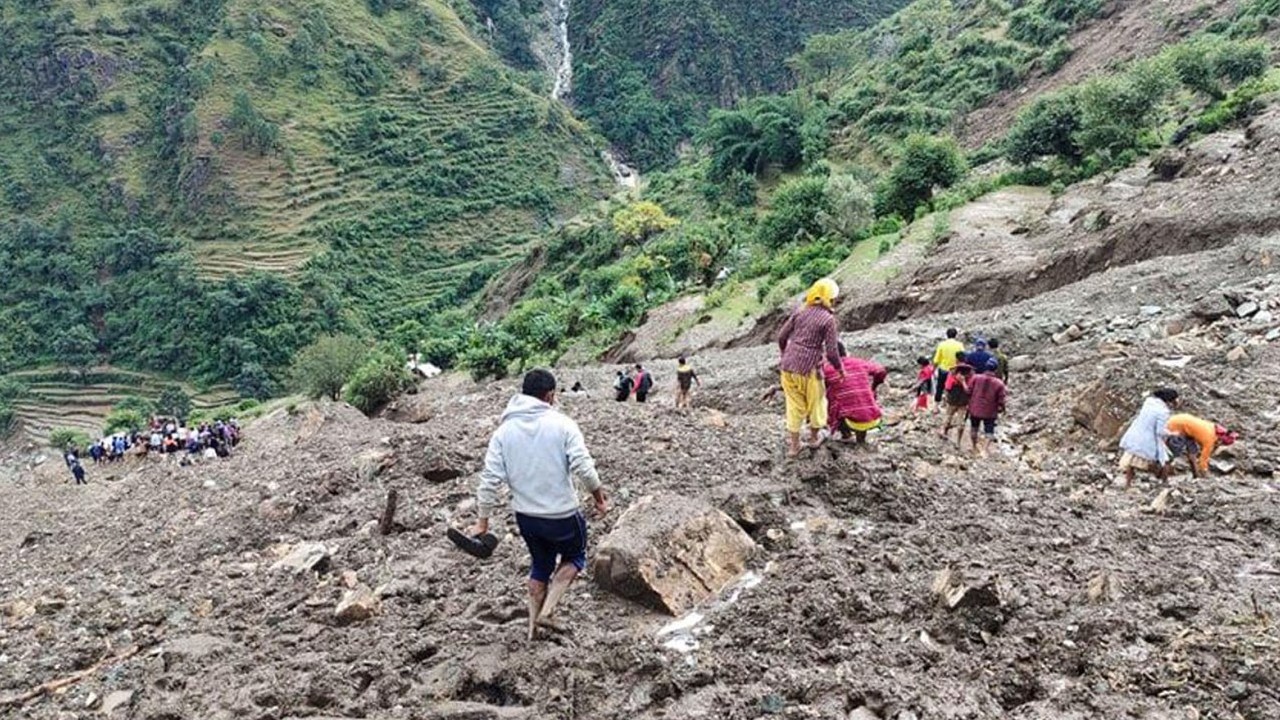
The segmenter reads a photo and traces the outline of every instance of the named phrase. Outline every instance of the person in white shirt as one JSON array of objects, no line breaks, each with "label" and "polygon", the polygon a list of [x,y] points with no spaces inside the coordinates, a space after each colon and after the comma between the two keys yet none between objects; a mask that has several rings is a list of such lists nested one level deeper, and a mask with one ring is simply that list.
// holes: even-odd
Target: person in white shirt
[{"label": "person in white shirt", "polygon": [[491,438],[477,489],[479,520],[470,532],[477,537],[488,533],[490,518],[499,503],[501,485],[509,487],[517,524],[532,559],[529,583],[529,639],[535,639],[539,626],[554,628],[553,611],[586,563],[587,527],[574,477],[592,494],[598,517],[608,512],[607,500],[594,463],[577,423],[553,407],[556,401],[556,379],[548,370],[536,369],[524,376],[522,393],[510,399],[498,429]]}]

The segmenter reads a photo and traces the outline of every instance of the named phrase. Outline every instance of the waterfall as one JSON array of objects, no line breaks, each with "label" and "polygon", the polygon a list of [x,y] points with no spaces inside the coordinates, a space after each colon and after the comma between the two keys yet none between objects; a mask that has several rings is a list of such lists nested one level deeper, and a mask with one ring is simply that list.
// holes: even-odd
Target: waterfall
[{"label": "waterfall", "polygon": [[569,17],[569,0],[554,0],[555,4],[552,13],[553,33],[558,53],[558,62],[554,70],[554,81],[551,96],[553,100],[564,100],[572,91],[573,69],[568,27]]},{"label": "waterfall", "polygon": [[[573,58],[569,35],[570,0],[548,0],[554,45],[554,49],[548,65],[553,73],[553,87],[551,93],[551,100],[565,102],[572,92],[573,70]],[[617,184],[623,188],[634,189],[639,186],[640,178],[638,172],[624,163],[612,149],[606,149],[601,152],[602,158],[610,170]]]},{"label": "waterfall", "polygon": [[601,151],[602,158],[610,170],[617,184],[628,189],[638,188],[640,179],[638,172],[621,161],[611,149]]}]

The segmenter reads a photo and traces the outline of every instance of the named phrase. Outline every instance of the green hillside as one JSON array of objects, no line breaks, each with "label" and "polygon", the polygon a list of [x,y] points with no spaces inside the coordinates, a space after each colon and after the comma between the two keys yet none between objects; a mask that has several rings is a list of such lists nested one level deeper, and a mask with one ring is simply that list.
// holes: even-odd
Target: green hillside
[{"label": "green hillside", "polygon": [[645,170],[670,165],[677,145],[704,119],[707,108],[732,106],[736,101],[762,93],[786,90],[794,81],[786,61],[813,34],[867,26],[907,4],[907,0],[794,0],[787,2],[761,2],[757,0],[574,0],[571,5],[570,33],[574,54],[575,78],[573,98],[576,107]]},{"label": "green hillside", "polygon": [[[641,191],[594,208],[558,231],[522,265],[494,283],[513,298],[503,320],[479,333],[460,324],[452,329],[456,341],[433,341],[424,348],[436,363],[455,363],[483,376],[562,356],[597,357],[643,320],[646,311],[686,294],[704,294],[701,316],[709,319],[722,308],[756,315],[789,299],[815,279],[883,253],[904,241],[927,245],[946,234],[949,211],[998,188],[1016,184],[1055,188],[1130,165],[1144,155],[1244,121],[1280,89],[1269,32],[1280,17],[1280,2],[1253,0],[1235,6],[1191,9],[1186,17],[1167,17],[1165,35],[1150,57],[1112,61],[1104,70],[1075,82],[1043,83],[1058,89],[1027,98],[1000,139],[968,152],[949,134],[970,112],[1032,80],[1055,79],[1090,28],[1115,20],[1097,0],[1036,0],[1016,8],[1000,2],[952,3],[945,0],[919,0],[869,29],[811,37],[789,62],[801,84],[786,94],[757,96],[726,110],[714,110],[696,133],[697,149],[669,171],[650,173]],[[1143,12],[1142,3],[1127,3],[1125,9]],[[1091,47],[1094,54],[1117,49]],[[450,336],[447,324],[436,335]]]},{"label": "green hillside", "polygon": [[146,2],[63,0],[0,0],[0,260],[10,272],[0,290],[0,372],[53,360],[73,367],[100,362],[214,380],[287,367],[291,354],[320,331],[377,334],[463,300],[558,218],[610,190],[593,136],[561,106],[548,101],[533,75],[509,68],[475,31],[475,8],[462,2],[465,23],[448,3],[432,0],[153,0]]}]

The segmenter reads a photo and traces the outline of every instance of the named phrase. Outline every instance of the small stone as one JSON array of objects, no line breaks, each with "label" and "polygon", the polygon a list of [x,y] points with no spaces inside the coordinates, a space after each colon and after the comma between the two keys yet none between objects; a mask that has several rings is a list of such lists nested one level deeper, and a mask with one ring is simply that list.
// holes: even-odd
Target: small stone
[{"label": "small stone", "polygon": [[326,574],[331,566],[331,558],[328,548],[320,543],[301,543],[294,547],[281,559],[272,566],[272,571],[287,570],[297,574],[309,571],[313,571],[319,574]]},{"label": "small stone", "polygon": [[1212,470],[1219,474],[1232,474],[1238,466],[1234,463],[1218,460],[1214,460],[1209,464]]},{"label": "small stone", "polygon": [[1266,460],[1255,460],[1250,464],[1249,471],[1253,474],[1258,476],[1267,477],[1274,475],[1275,469],[1273,463]]},{"label": "small stone", "polygon": [[103,714],[110,714],[118,709],[127,708],[132,702],[134,696],[134,692],[130,690],[113,691],[107,695],[103,701],[100,709]]},{"label": "small stone", "polygon": [[67,606],[67,601],[62,598],[44,596],[37,599],[35,603],[36,610],[39,614],[48,615],[56,614]]},{"label": "small stone", "polygon": [[1250,301],[1241,304],[1236,309],[1236,313],[1238,317],[1243,318],[1249,317],[1259,312],[1260,309],[1257,303]]},{"label": "small stone", "polygon": [[354,589],[359,585],[357,574],[354,570],[343,570],[340,576],[341,582],[343,586],[349,589]]},{"label": "small stone", "polygon": [[377,612],[380,606],[380,601],[374,591],[366,586],[361,585],[353,589],[347,591],[335,609],[335,619],[342,625],[369,619]]},{"label": "small stone", "polygon": [[1227,686],[1226,690],[1226,694],[1229,699],[1238,701],[1246,698],[1250,695],[1250,691],[1246,683],[1242,681],[1234,681]]},{"label": "small stone", "polygon": [[1251,322],[1260,325],[1270,325],[1274,320],[1274,316],[1272,312],[1268,310],[1261,310],[1251,318]]},{"label": "small stone", "polygon": [[880,720],[879,716],[865,706],[863,706],[853,710],[848,716],[848,720]]},{"label": "small stone", "polygon": [[206,479],[202,484],[203,489],[215,490],[219,487],[214,480],[210,479]]},{"label": "small stone", "polygon": [[1280,339],[1280,327],[1275,328],[1267,332],[1265,339],[1269,342],[1274,342]]},{"label": "small stone", "polygon": [[1164,311],[1162,307],[1153,305],[1145,305],[1140,308],[1141,315],[1148,317],[1152,317],[1160,314]]},{"label": "small stone", "polygon": [[1248,360],[1249,356],[1244,347],[1237,346],[1227,353],[1226,360],[1231,363],[1240,363]]},{"label": "small stone", "polygon": [[1052,336],[1052,341],[1056,344],[1064,344],[1078,340],[1083,336],[1084,332],[1079,325],[1073,324],[1065,330]]}]

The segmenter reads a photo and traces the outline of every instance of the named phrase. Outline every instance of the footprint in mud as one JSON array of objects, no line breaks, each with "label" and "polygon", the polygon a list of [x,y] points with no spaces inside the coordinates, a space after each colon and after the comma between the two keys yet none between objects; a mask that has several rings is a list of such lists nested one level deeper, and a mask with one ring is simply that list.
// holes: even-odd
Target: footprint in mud
[{"label": "footprint in mud", "polygon": [[518,621],[525,622],[529,616],[527,606],[507,600],[498,600],[484,599],[473,602],[465,611],[465,615],[475,622],[486,625],[499,626]]}]

